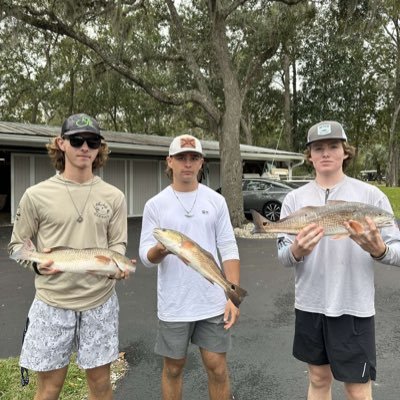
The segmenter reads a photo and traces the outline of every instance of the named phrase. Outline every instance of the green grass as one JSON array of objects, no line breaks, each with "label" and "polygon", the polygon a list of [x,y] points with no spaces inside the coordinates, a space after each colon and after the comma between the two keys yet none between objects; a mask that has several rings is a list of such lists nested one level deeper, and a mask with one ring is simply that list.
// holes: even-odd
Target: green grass
[{"label": "green grass", "polygon": [[397,219],[400,219],[400,187],[389,187],[378,185],[379,189],[383,191],[387,196],[388,197],[390,202],[393,209],[394,214]]},{"label": "green grass", "polygon": [[[29,370],[29,384],[22,388],[21,381],[20,368],[18,364],[19,358],[9,358],[7,359],[0,359],[0,400],[30,400],[34,398],[37,384],[35,372]],[[63,389],[59,398],[61,400],[86,400],[88,393],[85,372],[78,367],[74,361],[74,356],[69,367]],[[115,381],[123,376],[126,370],[126,362],[122,357],[111,365],[112,375],[119,377],[111,380]]]}]

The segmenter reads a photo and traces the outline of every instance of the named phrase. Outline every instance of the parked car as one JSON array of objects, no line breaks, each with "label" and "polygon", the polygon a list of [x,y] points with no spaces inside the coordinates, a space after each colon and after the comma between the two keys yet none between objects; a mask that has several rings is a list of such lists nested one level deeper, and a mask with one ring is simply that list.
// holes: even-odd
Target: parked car
[{"label": "parked car", "polygon": [[[294,189],[293,188],[279,181],[262,178],[244,178],[242,184],[244,208],[244,211],[247,217],[251,215],[249,210],[253,209],[259,212],[271,221],[275,221],[279,220],[283,200],[287,193]],[[220,187],[217,191],[221,193]]]},{"label": "parked car", "polygon": [[306,184],[310,182],[310,180],[293,180],[289,181],[283,181],[281,182],[293,188],[297,188]]}]

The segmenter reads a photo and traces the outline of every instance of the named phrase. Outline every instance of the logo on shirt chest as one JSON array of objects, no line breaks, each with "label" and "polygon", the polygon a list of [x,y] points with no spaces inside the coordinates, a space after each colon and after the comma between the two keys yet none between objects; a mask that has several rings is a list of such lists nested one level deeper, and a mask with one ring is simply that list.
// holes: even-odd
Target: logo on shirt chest
[{"label": "logo on shirt chest", "polygon": [[111,209],[107,203],[102,202],[98,202],[94,204],[95,214],[97,217],[105,219],[106,218],[110,218],[111,214]]}]

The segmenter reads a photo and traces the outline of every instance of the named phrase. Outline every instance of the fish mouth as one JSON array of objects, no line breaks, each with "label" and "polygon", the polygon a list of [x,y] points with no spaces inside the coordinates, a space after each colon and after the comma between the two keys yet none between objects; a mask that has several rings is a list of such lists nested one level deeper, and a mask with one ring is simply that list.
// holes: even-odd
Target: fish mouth
[{"label": "fish mouth", "polygon": [[377,221],[377,225],[378,224],[382,227],[392,226],[394,223],[394,221],[392,220],[384,220],[382,221]]},{"label": "fish mouth", "polygon": [[154,228],[153,230],[153,234],[156,238],[161,237],[161,235],[163,231],[163,229],[159,228]]},{"label": "fish mouth", "polygon": [[153,231],[153,236],[154,238],[162,243],[164,243],[164,242],[167,238],[165,235],[165,234],[167,230],[163,228],[154,228]]}]

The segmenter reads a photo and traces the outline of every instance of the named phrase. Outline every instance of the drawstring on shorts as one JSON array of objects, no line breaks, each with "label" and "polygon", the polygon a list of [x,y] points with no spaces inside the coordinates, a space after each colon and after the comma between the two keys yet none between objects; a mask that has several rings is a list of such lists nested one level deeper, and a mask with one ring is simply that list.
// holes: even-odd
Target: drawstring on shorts
[{"label": "drawstring on shorts", "polygon": [[[23,387],[29,384],[29,372],[27,368],[22,367],[20,368],[21,378],[21,386]],[[25,336],[28,329],[29,323],[29,316],[26,321],[26,324],[23,332],[22,341],[22,345],[24,342]]]},{"label": "drawstring on shorts", "polygon": [[[75,312],[75,333],[74,331],[75,345],[77,350],[79,349],[79,345],[80,329],[81,325],[82,313],[80,312]],[[23,387],[29,384],[29,370],[24,367],[20,367],[21,379],[21,383],[22,387]],[[22,339],[22,344],[24,343],[25,337],[26,334],[28,329],[29,323],[29,316],[26,321],[26,324],[23,332]]]},{"label": "drawstring on shorts", "polygon": [[74,335],[75,341],[76,350],[80,349],[79,348],[80,334],[81,321],[82,317],[82,312],[75,312],[76,321],[75,322],[75,331]]}]

